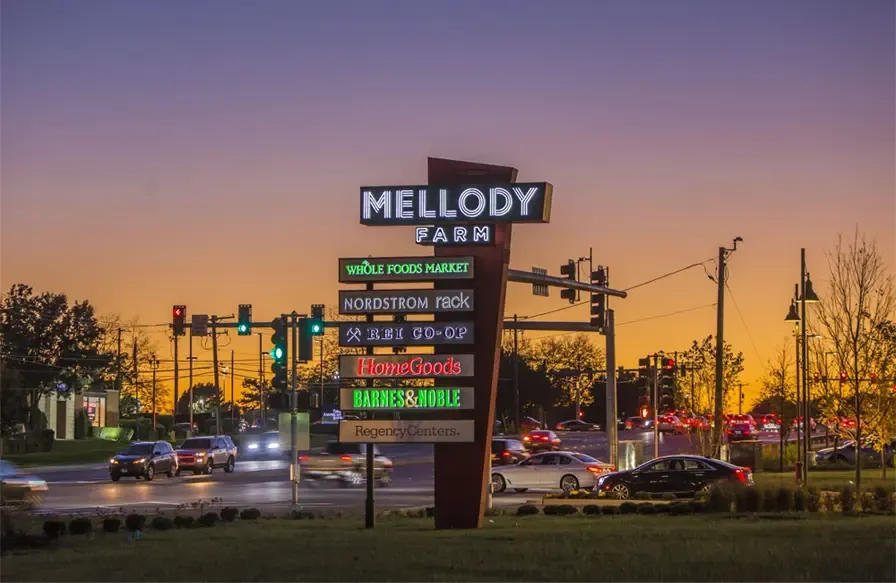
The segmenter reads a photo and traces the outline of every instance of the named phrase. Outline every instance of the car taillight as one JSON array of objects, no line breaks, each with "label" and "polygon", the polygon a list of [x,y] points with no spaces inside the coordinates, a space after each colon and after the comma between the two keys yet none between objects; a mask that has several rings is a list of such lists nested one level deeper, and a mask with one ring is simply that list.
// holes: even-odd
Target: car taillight
[{"label": "car taillight", "polygon": [[738,468],[736,469],[735,470],[735,475],[740,482],[742,483],[746,483],[746,476],[744,471],[742,468]]},{"label": "car taillight", "polygon": [[523,441],[526,442],[530,441],[530,439],[527,435],[526,437],[523,437]]},{"label": "car taillight", "polygon": [[309,456],[300,456],[299,459],[301,461],[308,461],[310,459]]},{"label": "car taillight", "polygon": [[345,455],[340,458],[343,462],[350,462],[352,461],[352,457],[347,455]]},{"label": "car taillight", "polygon": [[732,431],[733,430],[729,429],[725,432],[730,435],[731,433],[732,435]]},{"label": "car taillight", "polygon": [[588,471],[596,474],[599,474],[603,472],[603,469],[599,466],[594,465],[590,465],[586,467]]},{"label": "car taillight", "polygon": [[510,457],[511,455],[512,454],[508,451],[504,451],[502,455],[505,457]]}]

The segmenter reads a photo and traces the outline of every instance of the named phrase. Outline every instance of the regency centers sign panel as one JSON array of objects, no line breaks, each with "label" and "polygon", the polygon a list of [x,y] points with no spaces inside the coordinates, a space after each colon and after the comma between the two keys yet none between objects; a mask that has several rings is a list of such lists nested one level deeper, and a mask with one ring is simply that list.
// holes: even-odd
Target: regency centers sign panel
[{"label": "regency centers sign panel", "polygon": [[381,378],[395,379],[400,378],[414,379],[419,378],[457,378],[474,376],[474,359],[472,355],[400,354],[402,355],[339,355],[339,373],[341,378],[349,379],[364,378],[372,379]]},{"label": "regency centers sign panel", "polygon": [[339,441],[343,443],[419,443],[470,442],[474,441],[474,420],[342,420],[339,425]]}]

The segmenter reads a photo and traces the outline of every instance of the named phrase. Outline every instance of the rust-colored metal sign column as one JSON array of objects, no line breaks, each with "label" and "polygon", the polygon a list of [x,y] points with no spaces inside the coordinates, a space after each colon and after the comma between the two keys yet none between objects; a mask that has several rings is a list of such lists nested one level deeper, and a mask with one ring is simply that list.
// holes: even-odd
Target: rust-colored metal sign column
[{"label": "rust-colored metal sign column", "polygon": [[[476,372],[473,382],[476,409],[471,413],[453,412],[441,414],[440,418],[474,418],[475,441],[471,443],[435,443],[435,525],[438,529],[461,528],[480,528],[485,511],[492,432],[497,389],[506,287],[511,241],[512,223],[495,224],[493,245],[436,247],[435,255],[441,257],[471,256],[475,258],[475,274],[473,286],[476,302],[473,320],[475,333],[474,359]],[[516,181],[517,170],[513,168],[450,160],[430,158],[428,162],[428,184],[453,185],[476,183],[511,183]],[[437,281],[435,289],[459,289],[471,287],[468,281]],[[470,315],[446,313],[435,315],[436,321],[457,321]],[[458,348],[436,346],[435,353],[456,353]],[[450,380],[438,379],[436,385],[450,384]]]}]

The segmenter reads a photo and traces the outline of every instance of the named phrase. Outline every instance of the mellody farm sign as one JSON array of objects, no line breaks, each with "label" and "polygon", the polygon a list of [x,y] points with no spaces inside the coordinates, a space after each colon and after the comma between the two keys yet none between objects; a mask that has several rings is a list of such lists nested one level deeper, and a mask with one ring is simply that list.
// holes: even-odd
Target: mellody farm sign
[{"label": "mellody farm sign", "polygon": [[433,185],[360,187],[361,224],[374,226],[435,225],[442,223],[547,223],[550,219],[552,185],[546,182],[534,183],[476,184],[458,186],[443,186]]}]

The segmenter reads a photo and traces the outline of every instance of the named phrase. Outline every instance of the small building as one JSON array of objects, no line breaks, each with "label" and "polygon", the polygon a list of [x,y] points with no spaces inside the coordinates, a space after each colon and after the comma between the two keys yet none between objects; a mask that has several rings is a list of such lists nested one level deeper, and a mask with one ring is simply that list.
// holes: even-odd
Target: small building
[{"label": "small building", "polygon": [[69,393],[57,391],[47,393],[42,396],[38,405],[40,410],[46,416],[48,429],[53,429],[56,439],[75,439],[75,414],[78,409],[85,409],[90,423],[93,427],[119,427],[119,391],[111,389],[93,387],[86,390]]}]

